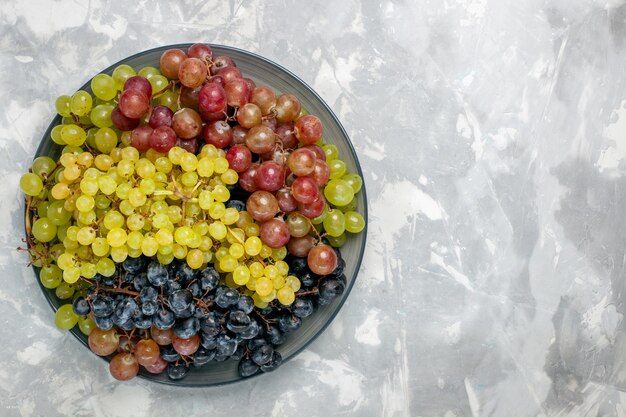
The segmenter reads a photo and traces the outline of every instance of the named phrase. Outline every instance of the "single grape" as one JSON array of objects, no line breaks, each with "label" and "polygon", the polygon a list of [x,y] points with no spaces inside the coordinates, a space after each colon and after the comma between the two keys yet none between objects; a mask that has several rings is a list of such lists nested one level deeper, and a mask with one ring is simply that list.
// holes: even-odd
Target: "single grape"
[{"label": "single grape", "polygon": [[293,181],[292,186],[292,194],[295,200],[303,204],[310,204],[319,198],[319,194],[318,186],[314,179],[307,177],[298,177]]},{"label": "single grape", "polygon": [[207,144],[211,144],[220,149],[224,148],[231,144],[233,135],[232,134],[232,130],[229,124],[225,121],[221,120],[217,120],[206,124],[203,130],[203,136]]},{"label": "single grape", "polygon": [[77,324],[78,320],[78,316],[74,312],[72,308],[72,304],[65,304],[60,307],[55,314],[55,325],[60,329],[64,330],[68,330],[72,328]]},{"label": "single grape", "polygon": [[207,75],[207,70],[206,63],[200,59],[191,57],[186,59],[181,62],[178,71],[178,78],[183,85],[190,88],[195,88],[201,86],[205,80]]},{"label": "single grape", "polygon": [[251,165],[251,160],[252,158],[250,150],[245,146],[240,144],[232,146],[227,152],[226,155],[226,159],[228,160],[230,168],[239,173],[243,172],[249,169]]},{"label": "single grape", "polygon": [[299,116],[301,109],[301,105],[298,99],[294,95],[288,94],[283,94],[277,98],[275,107],[276,117],[279,123],[284,123],[293,121]]},{"label": "single grape", "polygon": [[317,116],[311,115],[304,115],[296,120],[294,127],[295,131],[295,134],[299,141],[307,145],[313,144],[321,139],[322,133],[322,125],[320,120]]},{"label": "single grape", "polygon": [[179,49],[169,49],[162,54],[160,58],[160,69],[162,74],[166,77],[170,79],[178,79],[179,70],[180,66],[185,59],[187,59],[187,55],[183,51]]},{"label": "single grape", "polygon": [[140,92],[148,98],[151,98],[152,94],[152,87],[148,79],[142,76],[137,75],[127,79],[124,85],[124,91],[129,90],[136,90]]},{"label": "single grape", "polygon": [[40,242],[49,242],[53,240],[56,236],[57,232],[57,227],[49,218],[44,217],[36,220],[32,226],[31,231],[34,237]]},{"label": "single grape", "polygon": [[137,360],[133,354],[125,352],[122,352],[113,357],[109,365],[109,369],[111,374],[114,378],[118,380],[123,381],[129,380],[133,378],[138,374],[139,368],[139,364]]},{"label": "single grape", "polygon": [[337,254],[333,248],[328,245],[320,244],[310,250],[307,256],[307,264],[312,272],[319,275],[327,275],[333,272],[337,266],[338,262]]},{"label": "single grape", "polygon": [[247,103],[238,109],[236,116],[238,123],[245,128],[253,128],[253,127],[261,124],[262,120],[262,113],[260,108],[256,105],[252,103]]},{"label": "single grape", "polygon": [[282,187],[285,181],[285,174],[283,166],[282,166],[274,161],[265,161],[258,167],[255,180],[257,187],[266,191],[276,191]]},{"label": "single grape", "polygon": [[152,110],[149,120],[149,126],[155,129],[160,126],[170,126],[171,128],[173,114],[172,110],[165,106],[155,106]]},{"label": "single grape", "polygon": [[331,179],[327,184],[324,190],[324,194],[327,200],[332,204],[336,206],[343,206],[349,203],[353,199],[354,195],[354,190],[351,185],[347,182],[343,180],[339,179]]},{"label": "single grape", "polygon": [[110,76],[106,74],[97,74],[91,81],[91,88],[95,96],[101,100],[106,101],[110,101],[116,96],[117,92],[114,79]]},{"label": "single grape", "polygon": [[197,43],[190,46],[187,51],[187,57],[202,59],[201,60],[206,63],[210,62],[213,56],[213,53],[210,47],[204,44]]},{"label": "single grape", "polygon": [[37,175],[33,173],[27,173],[22,175],[20,179],[20,187],[22,191],[26,194],[30,196],[36,196],[40,194],[43,189],[43,182],[41,178]]},{"label": "single grape", "polygon": [[349,211],[345,213],[345,230],[351,233],[359,233],[364,229],[365,225],[365,221],[361,214],[357,212],[353,211]]},{"label": "single grape", "polygon": [[290,238],[289,228],[285,222],[281,219],[274,218],[262,223],[260,230],[260,238],[265,244],[272,248],[278,248],[287,244]]},{"label": "single grape", "polygon": [[252,89],[250,97],[250,102],[258,106],[261,111],[262,115],[267,115],[271,112],[274,107],[276,103],[276,97],[274,91],[270,88],[266,86],[260,86]]},{"label": "single grape", "polygon": [[223,87],[216,83],[206,83],[201,89],[198,95],[198,99],[200,110],[209,113],[215,113],[225,111],[227,104],[227,100],[226,93]]},{"label": "single grape", "polygon": [[249,196],[245,206],[247,211],[256,221],[266,221],[271,219],[278,213],[279,209],[278,203],[274,195],[266,191],[256,191]]},{"label": "single grape", "polygon": [[141,339],[135,346],[135,350],[134,354],[139,364],[145,367],[147,367],[155,364],[160,356],[160,351],[159,346],[154,340],[150,339]]},{"label": "single grape", "polygon": [[130,89],[125,91],[120,95],[118,108],[124,116],[133,119],[139,118],[147,112],[150,106],[150,99],[141,90],[135,89]]},{"label": "single grape", "polygon": [[119,336],[115,329],[103,330],[99,328],[95,328],[89,335],[88,342],[90,349],[99,356],[107,356],[115,352],[119,346]]},{"label": "single grape", "polygon": [[172,128],[179,137],[183,139],[191,139],[197,137],[200,133],[202,129],[202,120],[198,112],[188,108],[182,108],[173,115],[172,122]]},{"label": "single grape", "polygon": [[250,90],[249,86],[246,81],[240,78],[235,78],[230,81],[225,83],[224,88],[225,94],[226,92],[227,104],[230,106],[237,107],[241,107],[249,101],[250,94]]}]

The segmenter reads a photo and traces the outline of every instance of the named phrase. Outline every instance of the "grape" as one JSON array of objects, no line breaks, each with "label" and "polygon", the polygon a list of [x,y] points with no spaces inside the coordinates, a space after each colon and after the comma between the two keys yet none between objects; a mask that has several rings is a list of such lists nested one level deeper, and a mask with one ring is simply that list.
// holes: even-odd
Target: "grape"
[{"label": "grape", "polygon": [[341,178],[345,181],[353,188],[355,194],[359,192],[362,187],[363,181],[361,177],[357,174],[346,174]]},{"label": "grape", "polygon": [[129,131],[135,129],[139,124],[139,119],[126,117],[120,110],[119,107],[115,107],[111,114],[111,118],[113,125],[117,128],[122,131]]},{"label": "grape", "polygon": [[287,223],[289,230],[291,236],[296,237],[301,237],[305,236],[309,233],[310,229],[310,224],[308,219],[304,216],[299,213],[290,213],[287,217],[286,223]]},{"label": "grape", "polygon": [[158,344],[162,346],[168,345],[172,343],[173,331],[170,329],[162,330],[152,325],[151,332],[151,336],[154,341]]},{"label": "grape", "polygon": [[197,334],[192,336],[189,338],[180,338],[174,334],[172,337],[172,345],[176,351],[180,354],[185,355],[191,355],[197,351],[200,345],[200,338]]},{"label": "grape", "polygon": [[139,368],[139,364],[135,356],[129,353],[122,352],[113,357],[109,365],[109,369],[112,376],[116,379],[121,381],[125,381],[129,380],[133,378],[138,374]]},{"label": "grape", "polygon": [[301,237],[294,237],[290,239],[287,245],[287,249],[292,255],[300,257],[306,257],[311,249],[315,244],[315,238],[309,235]]},{"label": "grape", "polygon": [[73,124],[65,124],[61,130],[61,137],[65,143],[71,146],[81,146],[84,142],[86,138],[86,132],[82,128],[77,125]]},{"label": "grape", "polygon": [[55,170],[57,166],[55,161],[51,158],[46,156],[41,156],[34,159],[33,163],[31,168],[33,173],[42,178],[46,178],[51,175],[54,170]]},{"label": "grape", "polygon": [[308,204],[298,203],[298,209],[302,215],[310,219],[314,219],[322,214],[326,205],[326,201],[322,193],[318,193],[318,197],[313,202]]},{"label": "grape", "polygon": [[211,74],[214,75],[222,69],[231,66],[236,66],[236,65],[232,58],[231,58],[227,56],[218,56],[213,60],[213,64],[211,68]]},{"label": "grape", "polygon": [[37,196],[43,189],[43,183],[40,177],[33,173],[27,173],[22,175],[20,179],[20,187],[23,192],[28,195],[33,196]]},{"label": "grape", "polygon": [[338,158],[338,151],[337,147],[333,144],[324,144],[323,146],[322,144],[322,149],[324,152],[326,156],[326,161],[329,162]]},{"label": "grape", "polygon": [[225,84],[235,79],[241,79],[243,78],[241,72],[237,67],[233,66],[228,66],[230,67],[226,67],[219,70],[216,75],[217,75],[223,78]]},{"label": "grape", "polygon": [[295,130],[295,134],[299,141],[307,145],[313,144],[321,139],[322,133],[322,125],[320,120],[317,116],[311,115],[304,115],[296,120],[294,128]]},{"label": "grape", "polygon": [[61,284],[62,280],[62,271],[57,265],[51,264],[52,265],[43,266],[40,272],[39,278],[41,283],[44,287],[49,289],[53,289],[57,287]]},{"label": "grape", "polygon": [[303,204],[310,204],[319,198],[319,192],[317,184],[312,178],[308,177],[299,177],[294,180],[292,187],[292,194],[295,200]]},{"label": "grape", "polygon": [[239,184],[245,191],[252,192],[257,191],[259,187],[257,186],[256,181],[259,165],[258,163],[252,163],[249,169],[241,173],[239,180]]},{"label": "grape", "polygon": [[201,59],[204,62],[210,62],[213,56],[212,50],[209,46],[199,43],[191,45],[188,49],[187,53],[188,57]]},{"label": "grape", "polygon": [[98,127],[108,127],[112,125],[112,121],[111,117],[114,106],[109,104],[102,104],[94,107],[91,112],[90,117],[94,125]]},{"label": "grape", "polygon": [[56,326],[60,329],[64,330],[68,330],[72,328],[77,324],[78,320],[78,316],[73,312],[71,304],[65,304],[60,307],[56,312],[54,321]]},{"label": "grape", "polygon": [[178,71],[178,78],[183,85],[190,88],[195,88],[201,86],[205,80],[207,75],[207,68],[205,62],[198,58],[190,57],[181,62]]},{"label": "grape", "polygon": [[197,153],[198,147],[198,142],[195,138],[186,140],[186,139],[177,138],[176,146],[181,148],[191,153]]},{"label": "grape", "polygon": [[91,95],[85,91],[79,90],[72,97],[70,103],[70,109],[72,113],[78,116],[83,116],[89,113],[91,110],[93,102]]},{"label": "grape", "polygon": [[104,101],[110,101],[116,96],[117,92],[114,79],[110,76],[106,74],[97,74],[91,81],[91,88],[95,96],[100,99]]},{"label": "grape", "polygon": [[225,147],[231,144],[233,135],[232,130],[230,126],[227,122],[222,120],[218,120],[206,124],[203,130],[203,136],[207,144],[211,144],[220,149]]},{"label": "grape", "polygon": [[274,218],[263,223],[260,228],[260,234],[261,240],[271,248],[278,248],[287,244],[289,240],[290,236],[289,228],[283,220]]},{"label": "grape", "polygon": [[150,101],[149,96],[145,95],[141,90],[135,89],[127,89],[120,95],[118,108],[124,116],[133,119],[139,118],[147,112],[150,106]]},{"label": "grape", "polygon": [[252,152],[260,154],[268,152],[274,149],[275,141],[275,133],[268,127],[261,125],[252,127],[247,133],[245,137],[245,144],[250,150]]},{"label": "grape", "polygon": [[251,164],[251,152],[246,146],[242,145],[235,145],[228,150],[226,154],[226,159],[228,160],[230,168],[239,173],[243,172],[250,168]]},{"label": "grape", "polygon": [[58,114],[62,116],[63,117],[67,117],[71,115],[70,105],[71,101],[71,97],[70,97],[66,95],[62,95],[57,98],[55,102],[55,108]]},{"label": "grape", "polygon": [[346,220],[344,215],[339,209],[333,209],[328,212],[328,214],[323,221],[324,229],[329,236],[337,237],[343,234],[346,228]]},{"label": "grape", "polygon": [[36,220],[32,226],[31,232],[35,238],[40,242],[49,242],[53,240],[56,236],[57,231],[57,227],[49,218],[44,217]]},{"label": "grape", "polygon": [[255,88],[251,90],[250,102],[257,105],[261,111],[262,115],[268,115],[274,107],[276,103],[276,98],[275,94],[271,88],[265,86],[261,86]]},{"label": "grape", "polygon": [[307,256],[307,264],[312,272],[319,275],[327,275],[333,272],[337,266],[338,260],[337,255],[332,247],[323,244],[319,244],[310,250]]},{"label": "grape", "polygon": [[245,136],[247,135],[248,129],[246,129],[239,125],[235,125],[232,129],[232,144],[235,145],[240,144],[244,144],[245,142]]},{"label": "grape", "polygon": [[240,78],[225,82],[224,89],[227,99],[227,105],[235,107],[241,107],[249,101],[250,93],[250,89],[246,81]]},{"label": "grape", "polygon": [[183,51],[179,49],[169,49],[162,54],[160,58],[160,69],[162,74],[166,77],[170,79],[178,79],[179,70],[180,66],[185,59],[187,59],[187,55]]},{"label": "grape", "polygon": [[199,114],[194,110],[187,108],[182,108],[173,115],[172,122],[172,128],[181,139],[189,139],[197,137],[200,133],[202,129],[202,120]]},{"label": "grape", "polygon": [[345,213],[345,230],[351,233],[359,233],[364,229],[365,225],[365,221],[363,217],[358,213],[353,211],[349,211]]},{"label": "grape", "polygon": [[298,176],[306,176],[313,173],[316,164],[315,163],[317,158],[315,153],[312,150],[304,148],[300,148],[291,153],[288,158],[287,161],[288,166],[292,173]]},{"label": "grape", "polygon": [[183,107],[187,107],[197,111],[200,111],[198,98],[200,90],[201,90],[201,86],[195,88],[191,88],[182,86],[180,92],[179,99],[180,97],[180,102]]},{"label": "grape", "polygon": [[267,191],[277,191],[284,183],[284,175],[285,175],[283,167],[274,161],[266,161],[259,166],[257,171],[255,181],[257,186],[261,189]]},{"label": "grape", "polygon": [[214,83],[206,83],[201,89],[198,95],[198,100],[200,109],[205,112],[210,113],[223,112],[226,108],[227,102],[227,98],[225,90],[221,85]]},{"label": "grape", "polygon": [[236,117],[239,124],[245,128],[251,128],[255,126],[260,125],[262,120],[262,113],[259,107],[252,103],[245,103],[242,107],[238,109]]},{"label": "grape", "polygon": [[303,149],[307,149],[312,151],[316,154],[316,159],[323,161],[326,161],[326,155],[321,147],[316,144],[310,144],[312,145],[307,145],[302,147]]},{"label": "grape", "polygon": [[149,120],[149,127],[156,128],[160,126],[171,126],[173,114],[172,110],[167,107],[163,106],[155,106],[152,110]]},{"label": "grape", "polygon": [[314,165],[314,170],[311,176],[316,182],[318,186],[323,186],[327,184],[329,180],[330,176],[330,170],[328,166],[325,161],[316,158]]},{"label": "grape", "polygon": [[99,356],[107,356],[115,352],[119,346],[119,336],[114,329],[103,330],[96,328],[89,334],[88,342],[90,349]]},{"label": "grape", "polygon": [[125,81],[136,74],[133,68],[125,64],[123,64],[118,66],[113,70],[112,77],[115,83],[116,89],[122,91]]},{"label": "grape", "polygon": [[284,149],[288,149],[293,148],[297,146],[299,142],[295,135],[294,131],[294,127],[293,123],[289,122],[281,125],[277,127],[275,132],[278,138],[282,143]]},{"label": "grape", "polygon": [[159,374],[166,370],[169,363],[160,356],[159,355],[155,363],[151,365],[146,366],[145,369],[149,372],[153,374]]},{"label": "grape", "polygon": [[[154,75],[147,79],[150,82],[153,94],[156,94],[164,91],[167,87],[169,84],[168,78],[162,75]],[[165,93],[162,94],[165,95]]]},{"label": "grape", "polygon": [[284,123],[294,121],[299,115],[301,110],[301,106],[299,100],[294,96],[290,94],[283,94],[277,98],[275,107],[276,117],[279,123]]},{"label": "grape", "polygon": [[333,179],[329,181],[324,189],[324,194],[327,200],[332,204],[336,206],[343,206],[349,203],[354,197],[354,190],[351,185],[347,182],[343,180],[339,179]]},{"label": "grape", "polygon": [[279,209],[278,203],[274,195],[266,191],[256,191],[250,195],[246,203],[246,210],[256,221],[266,221],[271,219],[278,213]]},{"label": "grape", "polygon": [[152,87],[148,79],[142,76],[138,75],[127,79],[124,85],[124,91],[129,90],[136,90],[140,92],[148,98],[151,98],[152,94]]},{"label": "grape", "polygon": [[155,364],[160,356],[160,351],[159,346],[154,340],[150,339],[141,339],[135,346],[135,351],[134,355],[140,365],[147,367]]},{"label": "grape", "polygon": [[148,143],[150,147],[158,152],[165,153],[169,151],[173,147],[176,145],[176,134],[172,128],[166,125],[162,125],[155,128],[150,134]]}]

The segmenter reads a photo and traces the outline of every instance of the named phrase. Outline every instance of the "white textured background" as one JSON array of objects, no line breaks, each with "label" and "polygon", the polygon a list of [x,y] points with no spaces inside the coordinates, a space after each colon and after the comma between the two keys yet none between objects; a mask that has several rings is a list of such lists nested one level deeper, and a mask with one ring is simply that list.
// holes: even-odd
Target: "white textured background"
[{"label": "white textured background", "polygon": [[[0,0],[0,210],[0,415],[5,416],[312,416],[625,416],[626,408],[626,337],[624,321],[626,220],[626,6],[624,0],[583,0],[225,1],[88,1]],[[122,385],[113,381],[105,365],[70,336],[51,327],[53,316],[21,254],[15,251],[22,235],[22,204],[17,184],[53,114],[54,97],[72,92],[103,68],[131,54],[160,45],[196,41],[226,44],[256,52],[292,70],[318,91],[338,115],[352,139],[364,169],[371,209],[369,244],[358,282],[334,324],[310,348],[270,376],[220,388],[181,390],[137,380]]]}]

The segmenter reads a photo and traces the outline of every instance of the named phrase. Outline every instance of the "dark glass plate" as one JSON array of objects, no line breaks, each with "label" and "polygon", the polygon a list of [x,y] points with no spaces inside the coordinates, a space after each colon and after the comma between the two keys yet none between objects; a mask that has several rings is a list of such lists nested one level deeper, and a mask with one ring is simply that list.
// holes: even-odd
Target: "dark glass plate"
[{"label": "dark glass plate", "polygon": [[[341,158],[345,161],[349,171],[363,175],[354,149],[347,134],[333,112],[314,90],[288,70],[273,62],[260,56],[240,49],[218,45],[210,45],[214,52],[214,56],[227,55],[233,58],[245,77],[251,78],[259,85],[266,85],[274,89],[276,93],[290,93],[297,96],[306,110],[320,118],[324,127],[324,141],[337,145]],[[305,348],[318,336],[323,332],[337,314],[345,301],[356,279],[365,248],[367,228],[362,233],[349,236],[347,243],[340,250],[346,262],[345,274],[347,278],[347,285],[345,293],[329,305],[322,307],[311,316],[303,320],[303,324],[299,330],[289,335],[285,343],[278,348],[284,360],[288,360]],[[142,370],[140,376],[151,381],[180,386],[209,386],[235,382],[242,379],[237,372],[238,361],[228,360],[226,362],[212,363],[200,368],[192,368],[184,380],[172,381],[165,374],[154,375]],[[127,64],[137,70],[146,66],[159,67],[159,59],[163,51],[172,48],[186,49],[192,44],[178,44],[151,49],[126,58],[105,69],[104,73],[111,74],[114,68],[121,64]],[[36,156],[46,155],[56,157],[60,154],[60,147],[52,142],[50,135],[52,128],[61,122],[60,116],[56,116],[46,131],[37,150]],[[55,296],[54,291],[40,285],[44,295],[54,310],[64,303]],[[357,196],[359,210],[368,223],[365,186]],[[87,347],[87,338],[76,326],[71,332],[82,343]],[[80,89],[91,92],[90,81]],[[38,283],[39,268],[34,268]]]}]

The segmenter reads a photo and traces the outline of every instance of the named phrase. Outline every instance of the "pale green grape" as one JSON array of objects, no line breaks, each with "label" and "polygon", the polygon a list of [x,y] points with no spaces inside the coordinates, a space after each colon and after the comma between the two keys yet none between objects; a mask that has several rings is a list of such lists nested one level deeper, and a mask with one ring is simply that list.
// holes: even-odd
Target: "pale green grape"
[{"label": "pale green grape", "polygon": [[71,110],[70,105],[71,101],[71,97],[67,95],[62,95],[57,98],[55,102],[55,106],[57,113],[63,117],[69,117],[71,114]]},{"label": "pale green grape", "polygon": [[85,91],[79,90],[72,96],[70,104],[70,108],[72,113],[79,116],[83,116],[88,114],[91,110],[93,102],[91,95]]},{"label": "pale green grape", "polygon": [[348,182],[340,179],[331,179],[325,187],[324,190],[324,194],[327,200],[332,204],[336,206],[342,206],[347,204],[353,199],[354,195],[354,191]]},{"label": "pale green grape", "polygon": [[167,87],[169,83],[169,80],[165,77],[161,75],[157,74],[155,74],[148,78],[148,80],[151,85],[153,94],[159,93]]},{"label": "pale green grape", "polygon": [[58,328],[64,330],[69,330],[75,326],[78,321],[78,317],[73,311],[71,303],[60,306],[55,315],[55,323]]},{"label": "pale green grape", "polygon": [[79,328],[83,334],[89,336],[90,334],[96,326],[95,322],[90,318],[88,317],[80,317],[79,316],[78,321]]},{"label": "pale green grape", "polygon": [[342,247],[346,242],[347,241],[347,237],[345,233],[336,237],[328,235],[327,234],[326,238],[331,246],[338,248]]},{"label": "pale green grape", "polygon": [[58,298],[62,300],[69,299],[73,295],[75,291],[75,287],[72,285],[62,280],[61,284],[58,285],[55,290],[55,294]]},{"label": "pale green grape", "polygon": [[337,148],[335,145],[331,144],[325,144],[321,146],[322,149],[326,155],[326,162],[328,163],[333,160],[338,158],[339,153]]},{"label": "pale green grape", "polygon": [[158,75],[160,75],[160,71],[156,68],[151,66],[146,66],[148,67],[144,67],[139,70],[138,75],[139,75],[148,79],[149,79],[153,76]]},{"label": "pale green grape", "polygon": [[68,145],[75,147],[79,147],[85,142],[86,138],[86,133],[83,128],[75,124],[68,124],[64,125],[60,132],[62,140]]},{"label": "pale green grape", "polygon": [[46,266],[42,267],[39,277],[41,283],[44,287],[49,289],[53,289],[57,287],[61,284],[62,280],[62,272],[60,268],[53,264],[51,264]]},{"label": "pale green grape", "polygon": [[27,173],[22,175],[20,179],[20,187],[23,192],[28,195],[33,196],[37,196],[43,189],[43,182],[39,176],[33,173]]},{"label": "pale green grape", "polygon": [[124,64],[118,66],[113,70],[112,77],[115,83],[116,90],[122,91],[125,83],[127,79],[131,77],[136,75],[135,70],[131,66]]},{"label": "pale green grape", "polygon": [[361,214],[357,212],[353,211],[349,211],[345,213],[345,228],[347,232],[354,233],[359,233],[364,229],[365,225],[365,221]]},{"label": "pale green grape", "polygon": [[56,162],[52,158],[45,156],[41,156],[34,159],[31,169],[33,173],[42,178],[46,178],[50,176],[57,166]]},{"label": "pale green grape", "polygon": [[91,112],[90,116],[92,121],[95,126],[100,128],[105,127],[109,127],[112,125],[111,114],[114,108],[114,106],[110,104],[102,104],[94,107]]},{"label": "pale green grape", "polygon": [[52,128],[50,135],[51,138],[53,142],[59,145],[66,145],[66,144],[62,138],[61,133],[61,131],[63,127],[63,125],[56,125],[56,126]]},{"label": "pale green grape", "polygon": [[100,152],[105,153],[109,153],[117,146],[118,140],[117,135],[114,130],[109,127],[102,127],[96,132],[95,137],[95,143],[96,147]]},{"label": "pale green grape", "polygon": [[330,179],[337,179],[341,178],[345,174],[347,169],[346,166],[345,162],[338,159],[335,159],[326,163],[328,164],[330,171]]},{"label": "pale green grape", "polygon": [[46,214],[47,217],[54,225],[59,226],[67,224],[70,220],[72,216],[72,213],[64,209],[64,201],[53,201],[48,207]]},{"label": "pale green grape", "polygon": [[116,96],[117,92],[114,79],[110,76],[106,74],[97,74],[91,81],[91,87],[93,92],[96,97],[104,101],[108,101],[113,99]]},{"label": "pale green grape", "polygon": [[355,194],[359,192],[362,187],[363,181],[361,177],[357,174],[351,173],[347,174],[346,174],[341,178],[345,181],[353,188]]},{"label": "pale green grape", "polygon": [[32,233],[35,238],[36,239],[41,242],[48,242],[52,240],[56,237],[57,227],[49,218],[43,217],[36,220],[32,227]]}]

